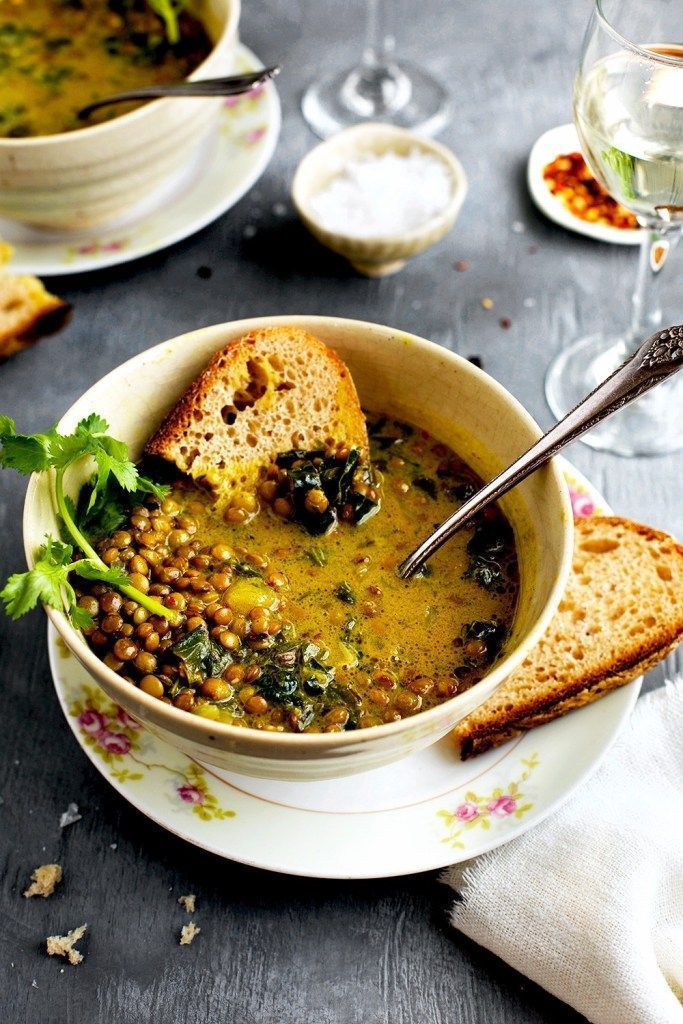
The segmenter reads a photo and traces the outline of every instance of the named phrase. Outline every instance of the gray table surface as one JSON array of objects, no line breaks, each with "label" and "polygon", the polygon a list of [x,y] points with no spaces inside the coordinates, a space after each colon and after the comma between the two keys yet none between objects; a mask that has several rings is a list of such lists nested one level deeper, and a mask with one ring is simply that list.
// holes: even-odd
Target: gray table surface
[{"label": "gray table surface", "polygon": [[[57,706],[46,659],[44,615],[36,613],[13,626],[0,617],[3,724],[0,821],[1,849],[0,1019],[8,1024],[107,1024],[251,1022],[258,1024],[397,1024],[443,1022],[536,1024],[583,1019],[496,959],[454,933],[445,923],[450,898],[433,873],[375,882],[312,882],[245,868],[194,849],[149,822],[114,792],[78,749]],[[542,390],[544,368],[555,353],[574,337],[603,324],[623,324],[635,270],[636,253],[573,236],[545,221],[532,207],[524,186],[525,159],[534,140],[545,129],[570,119],[570,81],[589,7],[588,0],[477,0],[470,4],[423,0],[419,15],[407,0],[396,0],[398,48],[448,80],[455,96],[455,118],[442,137],[463,160],[471,188],[455,230],[447,239],[396,276],[377,282],[358,277],[308,239],[291,211],[279,217],[272,206],[285,201],[295,164],[314,142],[299,115],[298,100],[305,83],[330,63],[351,62],[360,46],[362,3],[262,3],[246,0],[243,36],[266,59],[281,56],[286,63],[279,84],[286,116],[275,158],[256,188],[227,215],[188,241],[133,265],[52,282],[76,307],[69,329],[0,367],[0,408],[27,430],[41,429],[58,417],[88,385],[129,356],[160,340],[199,326],[259,314],[294,313],[338,314],[386,323],[433,339],[465,355],[480,355],[485,368],[521,399],[543,425],[551,423]],[[626,461],[576,445],[570,455],[620,512],[683,535],[683,455]],[[24,482],[9,471],[0,474],[1,578],[23,566],[20,527]],[[90,923],[86,961],[76,970],[44,957],[42,938],[83,921]],[[66,880],[51,901],[21,899],[30,870],[48,859],[62,863]],[[202,933],[194,947],[179,949],[177,894],[197,892]],[[668,316],[681,319],[680,252],[665,291]],[[82,809],[83,820],[60,833],[58,817],[71,800]],[[281,25],[281,10],[298,13],[300,23]],[[200,264],[213,268],[209,281],[196,276]],[[456,258],[470,261],[464,274],[453,269]],[[494,310],[482,309],[483,296],[494,298]],[[647,683],[655,686],[664,676],[660,667]],[[510,317],[513,326],[501,330],[499,317]]]}]

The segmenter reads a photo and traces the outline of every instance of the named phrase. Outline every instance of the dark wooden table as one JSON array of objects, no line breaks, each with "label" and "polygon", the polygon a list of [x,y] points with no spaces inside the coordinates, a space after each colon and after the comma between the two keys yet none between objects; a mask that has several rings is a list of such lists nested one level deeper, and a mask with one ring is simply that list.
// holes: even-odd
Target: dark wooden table
[{"label": "dark wooden table", "polygon": [[[152,824],[117,795],[80,752],[58,708],[47,665],[44,615],[38,611],[15,626],[0,618],[2,692],[0,1020],[9,1024],[303,1024],[409,1024],[456,1021],[471,1024],[533,1024],[578,1021],[577,1015],[446,926],[449,897],[434,874],[370,882],[312,882],[248,869],[194,849]],[[286,65],[279,82],[285,113],[282,137],[272,164],[255,189],[222,219],[182,245],[126,267],[52,282],[76,307],[69,329],[0,367],[0,408],[27,430],[41,429],[58,417],[88,385],[129,356],[160,340],[198,326],[257,314],[298,313],[338,314],[386,323],[429,337],[467,356],[478,354],[488,370],[522,400],[544,426],[551,421],[542,393],[543,369],[562,345],[600,323],[623,324],[636,266],[635,252],[601,245],[556,229],[533,210],[524,187],[525,158],[537,135],[570,118],[571,79],[589,2],[477,0],[474,5],[422,0],[419,17],[408,0],[396,0],[398,48],[448,79],[455,97],[455,119],[442,137],[462,159],[471,183],[469,195],[453,234],[397,276],[378,282],[359,278],[309,240],[292,213],[278,217],[273,205],[285,202],[295,163],[314,142],[298,115],[298,101],[303,85],[325,65],[352,61],[360,45],[362,3],[302,2],[297,4],[247,2],[242,36],[266,59],[281,57]],[[619,511],[683,535],[683,454],[651,460],[621,460],[577,445],[571,455]],[[24,482],[8,470],[0,474],[1,576],[23,567],[20,524]],[[83,922],[89,923],[85,962],[76,969],[44,956],[43,938]],[[21,895],[33,867],[50,860],[63,864],[66,879],[53,899],[25,901]],[[195,891],[202,934],[191,948],[179,948],[177,895]],[[683,289],[669,268],[668,315],[679,321]],[[58,818],[71,800],[79,804],[83,820],[60,832]],[[300,25],[282,25],[281,10],[301,14]],[[198,266],[212,267],[210,280],[197,277]],[[456,259],[470,261],[467,272],[455,272]],[[647,683],[655,686],[664,676],[661,667]],[[486,295],[496,303],[489,312],[480,305]]]}]

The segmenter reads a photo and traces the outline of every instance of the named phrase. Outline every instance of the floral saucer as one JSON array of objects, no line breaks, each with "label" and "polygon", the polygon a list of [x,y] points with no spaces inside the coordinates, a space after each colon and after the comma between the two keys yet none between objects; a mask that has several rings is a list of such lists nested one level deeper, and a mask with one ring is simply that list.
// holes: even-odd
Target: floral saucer
[{"label": "floral saucer", "polygon": [[[87,756],[124,798],[161,826],[192,843],[227,858],[274,871],[314,877],[367,878],[408,874],[441,867],[485,853],[521,834],[555,810],[597,766],[631,712],[641,687],[638,680],[578,712],[550,723],[470,761],[461,762],[449,738],[392,765],[340,780],[296,783],[248,778],[202,765],[151,735],[101,692],[50,625],[48,632],[50,663],[58,697],[70,727]],[[575,515],[609,514],[607,504],[578,472],[564,463]]]},{"label": "floral saucer", "polygon": [[[274,85],[270,82],[244,96],[225,98],[217,127],[179,176],[139,204],[122,219],[108,226],[76,232],[41,230],[0,218],[0,239],[10,243],[14,250],[8,269],[17,274],[31,273],[41,277],[80,273],[125,263],[165,248],[195,233],[215,220],[238,202],[264,172],[273,154],[280,129],[280,104]],[[257,57],[244,46],[239,46],[235,71],[246,72],[262,66]]]}]

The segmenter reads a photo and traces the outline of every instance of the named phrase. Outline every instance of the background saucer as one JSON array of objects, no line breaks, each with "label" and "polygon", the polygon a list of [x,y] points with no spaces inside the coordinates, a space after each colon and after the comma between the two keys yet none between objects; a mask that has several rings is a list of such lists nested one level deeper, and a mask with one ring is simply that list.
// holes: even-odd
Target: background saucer
[{"label": "background saucer", "polygon": [[[275,87],[272,82],[242,97],[226,98],[216,127],[181,173],[119,220],[106,226],[78,232],[41,230],[0,218],[0,238],[13,246],[14,253],[7,269],[15,274],[28,273],[43,277],[81,273],[128,262],[170,246],[205,227],[235,205],[261,176],[273,155],[280,128],[280,105]],[[263,63],[246,47],[239,46],[235,73],[258,69]]]}]

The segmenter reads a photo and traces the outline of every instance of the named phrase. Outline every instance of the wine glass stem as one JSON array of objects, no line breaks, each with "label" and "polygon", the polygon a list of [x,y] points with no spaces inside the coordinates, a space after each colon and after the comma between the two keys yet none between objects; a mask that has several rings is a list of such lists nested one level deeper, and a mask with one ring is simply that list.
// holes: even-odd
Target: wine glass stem
[{"label": "wine glass stem", "polygon": [[381,119],[392,115],[406,106],[410,99],[412,91],[411,80],[392,57],[394,43],[392,35],[388,32],[389,10],[390,0],[367,0],[367,17],[365,46],[360,66],[351,70],[347,76],[341,90],[341,99],[345,106],[363,119]]},{"label": "wine glass stem", "polygon": [[631,319],[629,330],[624,340],[624,358],[634,353],[645,337],[658,329],[661,325],[662,318],[661,299],[661,280],[664,268],[680,238],[682,225],[678,223],[667,223],[658,218],[647,218],[640,217],[642,233],[638,273],[634,292],[632,296]]},{"label": "wine glass stem", "polygon": [[391,55],[394,45],[394,37],[387,31],[389,23],[388,0],[367,0],[367,14],[365,47],[363,55],[363,63],[370,68],[376,69],[381,68],[387,69],[391,63]]}]

